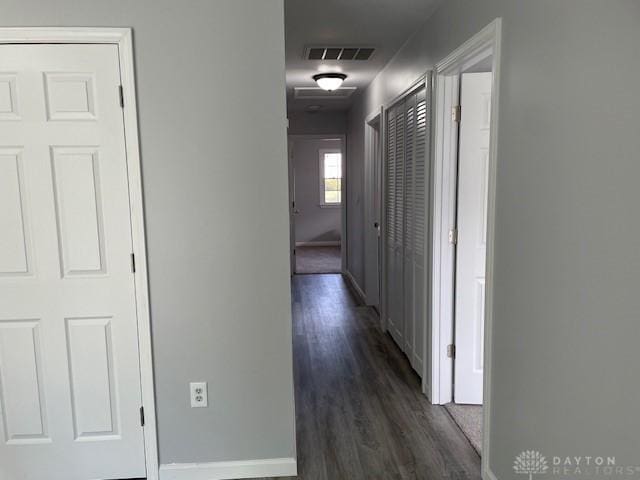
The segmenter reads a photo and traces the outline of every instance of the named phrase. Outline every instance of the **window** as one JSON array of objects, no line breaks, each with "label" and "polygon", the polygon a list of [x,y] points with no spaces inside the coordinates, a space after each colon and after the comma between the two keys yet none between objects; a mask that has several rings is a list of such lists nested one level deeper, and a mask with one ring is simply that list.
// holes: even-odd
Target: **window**
[{"label": "window", "polygon": [[320,181],[320,206],[341,206],[342,182],[342,155],[340,150],[332,149],[320,149],[319,152],[320,167],[319,165]]}]

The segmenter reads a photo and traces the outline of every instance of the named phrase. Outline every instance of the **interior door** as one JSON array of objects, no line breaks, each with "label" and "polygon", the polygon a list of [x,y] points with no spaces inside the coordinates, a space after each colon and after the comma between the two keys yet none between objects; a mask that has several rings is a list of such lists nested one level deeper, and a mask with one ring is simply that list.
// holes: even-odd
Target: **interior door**
[{"label": "interior door", "polygon": [[424,361],[424,345],[426,322],[426,270],[425,239],[427,235],[426,213],[428,184],[427,180],[429,124],[427,109],[427,98],[426,89],[422,88],[414,94],[414,124],[415,134],[413,180],[414,184],[413,189],[413,209],[411,218],[412,226],[410,232],[412,239],[412,270],[413,290],[412,294],[413,336],[411,363],[415,371],[422,376]]},{"label": "interior door", "polygon": [[0,45],[0,239],[0,444],[0,479],[41,480],[77,480],[145,477],[144,436],[140,420],[141,392],[136,314],[131,257],[132,247],[123,118],[119,97],[120,78],[117,45]]},{"label": "interior door", "polygon": [[404,216],[403,229],[403,254],[402,258],[403,276],[403,309],[404,315],[403,336],[404,344],[403,349],[409,359],[413,360],[415,336],[415,321],[413,300],[414,296],[414,272],[413,268],[414,256],[414,239],[413,232],[414,228],[415,196],[414,181],[416,128],[415,121],[415,110],[416,106],[415,95],[410,95],[405,100],[403,109],[405,130],[404,143],[404,191],[403,212]]},{"label": "interior door", "polygon": [[404,223],[404,128],[405,122],[403,104],[392,107],[388,112],[387,145],[388,150],[386,170],[387,186],[386,218],[387,224],[387,250],[386,254],[387,270],[387,326],[391,335],[400,348],[404,349],[404,317],[403,241]]},{"label": "interior door", "polygon": [[492,73],[466,73],[461,76],[461,116],[459,136],[458,209],[457,218],[458,237],[456,257],[455,342],[456,346],[454,399],[456,403],[481,404],[483,395],[483,355],[485,288],[487,192]]}]

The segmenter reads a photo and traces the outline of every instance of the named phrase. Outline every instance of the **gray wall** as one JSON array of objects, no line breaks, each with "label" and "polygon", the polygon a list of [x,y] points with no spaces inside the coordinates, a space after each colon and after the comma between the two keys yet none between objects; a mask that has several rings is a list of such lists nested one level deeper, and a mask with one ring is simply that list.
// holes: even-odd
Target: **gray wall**
[{"label": "gray wall", "polygon": [[495,259],[493,396],[490,465],[499,480],[520,478],[512,470],[514,456],[525,449],[537,449],[548,456],[615,455],[619,464],[640,464],[638,402],[640,398],[640,383],[625,376],[640,363],[640,320],[640,257],[637,253],[640,237],[638,218],[640,165],[640,139],[637,115],[640,105],[637,87],[640,76],[640,3],[636,0],[475,0],[447,0],[392,60],[361,98],[361,113],[349,115],[350,173],[349,188],[359,191],[362,179],[355,175],[364,159],[350,146],[361,143],[364,118],[407,87],[426,70],[498,16],[504,18],[498,155]]},{"label": "gray wall", "polygon": [[[288,212],[285,113],[283,0],[191,0],[185,3],[172,0],[57,0],[3,0],[1,26],[133,26],[149,263],[151,304],[161,462],[203,462],[295,456],[288,251]],[[209,381],[209,409],[189,409],[188,381]]]},{"label": "gray wall", "polygon": [[300,111],[288,113],[289,124],[288,133],[292,135],[330,134],[342,134],[346,133],[346,128],[347,116],[345,111],[331,111],[311,113]]},{"label": "gray wall", "polygon": [[342,141],[338,139],[304,138],[291,137],[290,144],[293,150],[293,161],[295,176],[295,195],[296,209],[300,212],[294,216],[295,228],[295,242],[314,242],[341,241],[341,208],[335,207],[320,207],[319,172],[319,149],[328,148],[342,149]]}]

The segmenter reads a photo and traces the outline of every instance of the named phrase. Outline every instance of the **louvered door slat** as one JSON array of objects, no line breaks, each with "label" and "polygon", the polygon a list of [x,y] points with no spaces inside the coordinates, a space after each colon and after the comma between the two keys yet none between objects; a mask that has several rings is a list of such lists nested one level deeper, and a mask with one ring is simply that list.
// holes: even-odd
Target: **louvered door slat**
[{"label": "louvered door slat", "polygon": [[426,95],[424,89],[416,94],[416,137],[415,158],[414,162],[415,166],[415,204],[413,236],[413,244],[416,251],[422,252],[424,249],[425,231],[426,195],[426,179],[427,139],[427,112]]},{"label": "louvered door slat", "polygon": [[412,249],[412,218],[414,210],[414,154],[415,150],[414,146],[415,138],[415,96],[407,98],[405,114],[406,122],[405,145],[405,166],[404,170],[405,176],[404,181],[405,188],[404,203],[404,227],[403,244],[405,248]]},{"label": "louvered door slat", "polygon": [[404,180],[405,130],[404,103],[399,104],[395,113],[396,121],[395,155],[396,187],[395,214],[395,225],[394,225],[396,245],[403,245],[404,215],[404,190],[405,184]]},{"label": "louvered door slat", "polygon": [[393,110],[388,113],[387,138],[387,152],[385,164],[386,182],[385,208],[386,216],[386,234],[388,238],[388,245],[393,247],[395,240],[394,230],[395,228],[395,215],[396,193],[396,178],[395,155],[395,142],[396,130],[395,113]]}]

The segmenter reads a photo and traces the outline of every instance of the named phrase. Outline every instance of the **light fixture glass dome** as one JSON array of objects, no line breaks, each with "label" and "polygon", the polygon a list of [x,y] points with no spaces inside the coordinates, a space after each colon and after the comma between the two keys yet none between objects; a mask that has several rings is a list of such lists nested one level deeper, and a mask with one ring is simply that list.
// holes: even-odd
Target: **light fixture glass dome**
[{"label": "light fixture glass dome", "polygon": [[315,80],[319,87],[327,91],[332,91],[338,89],[342,84],[347,77],[345,74],[339,73],[322,73],[313,76],[312,78]]}]

